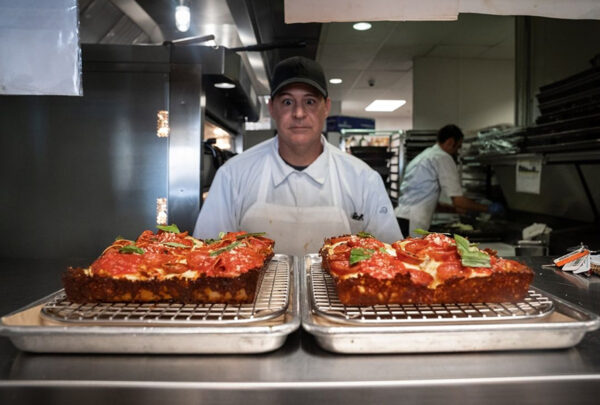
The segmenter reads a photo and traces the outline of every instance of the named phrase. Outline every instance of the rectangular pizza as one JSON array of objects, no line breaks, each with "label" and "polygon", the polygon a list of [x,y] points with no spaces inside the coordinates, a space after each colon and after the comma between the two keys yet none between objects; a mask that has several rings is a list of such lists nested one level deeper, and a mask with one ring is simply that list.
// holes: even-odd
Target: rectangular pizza
[{"label": "rectangular pizza", "polygon": [[340,301],[345,305],[412,304],[517,302],[526,296],[534,274],[530,268],[516,261],[500,258],[491,250],[481,250],[459,235],[452,237],[437,233],[431,233],[422,238],[409,238],[390,244],[383,243],[367,233],[347,235],[326,239],[320,251],[323,269],[329,273],[334,280]]},{"label": "rectangular pizza", "polygon": [[256,233],[238,232],[222,233],[219,240],[199,240],[172,226],[160,226],[156,233],[146,229],[136,240],[116,239],[88,268],[68,268],[62,279],[68,300],[79,303],[96,302],[158,302],[203,303],[248,303],[254,300],[259,278],[273,255],[274,241]]}]

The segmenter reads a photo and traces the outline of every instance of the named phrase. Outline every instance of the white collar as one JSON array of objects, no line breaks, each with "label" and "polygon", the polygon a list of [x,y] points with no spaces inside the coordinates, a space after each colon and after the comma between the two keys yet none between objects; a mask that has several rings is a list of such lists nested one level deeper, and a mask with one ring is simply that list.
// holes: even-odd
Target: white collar
[{"label": "white collar", "polygon": [[[321,135],[321,143],[323,146],[323,152],[305,169],[301,172],[309,176],[316,182],[322,185],[325,181],[329,165],[330,152],[329,148],[331,147],[323,135]],[[274,161],[276,170],[273,170],[273,178],[274,186],[277,187],[286,180],[288,176],[295,172],[299,172],[297,170],[287,164],[281,157],[278,151],[279,139],[276,137],[271,153]]]}]

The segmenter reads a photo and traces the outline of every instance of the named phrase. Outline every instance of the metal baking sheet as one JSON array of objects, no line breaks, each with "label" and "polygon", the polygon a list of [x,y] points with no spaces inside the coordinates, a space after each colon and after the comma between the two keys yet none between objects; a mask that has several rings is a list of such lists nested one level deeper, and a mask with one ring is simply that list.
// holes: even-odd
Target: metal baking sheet
[{"label": "metal baking sheet", "polygon": [[[202,354],[260,353],[275,350],[282,346],[287,336],[300,326],[299,307],[300,309],[298,265],[291,256],[276,254],[268,266],[283,266],[291,273],[288,294],[288,306],[282,314],[274,318],[241,323],[232,323],[228,322],[201,324],[191,322],[186,324],[180,320],[173,322],[146,323],[142,325],[115,324],[99,325],[92,322],[88,323],[59,322],[39,316],[41,309],[57,297],[56,293],[35,302],[0,319],[0,334],[8,337],[17,348],[26,351],[56,353],[155,353],[174,354],[179,353]],[[273,288],[264,284],[260,287]],[[260,290],[258,297],[264,293]]]},{"label": "metal baking sheet", "polygon": [[549,316],[529,318],[507,322],[489,319],[485,322],[474,322],[470,319],[456,320],[437,319],[426,322],[387,323],[361,323],[335,322],[316,311],[311,300],[310,279],[312,266],[320,266],[320,257],[314,253],[305,257],[301,271],[302,319],[303,328],[315,337],[320,346],[327,350],[338,353],[408,353],[525,350],[567,348],[578,344],[586,333],[600,327],[600,316],[544,292],[543,296],[552,301],[554,310]]},{"label": "metal baking sheet", "polygon": [[60,292],[42,307],[40,315],[51,320],[61,322],[112,325],[124,324],[133,325],[162,324],[170,325],[179,324],[187,325],[194,324],[202,325],[213,324],[221,325],[226,323],[237,324],[268,320],[284,314],[289,302],[290,271],[287,261],[274,260],[270,262],[258,282],[257,298],[252,303],[235,305],[227,304],[188,304],[166,303],[99,303],[77,304],[68,300],[64,292]]}]

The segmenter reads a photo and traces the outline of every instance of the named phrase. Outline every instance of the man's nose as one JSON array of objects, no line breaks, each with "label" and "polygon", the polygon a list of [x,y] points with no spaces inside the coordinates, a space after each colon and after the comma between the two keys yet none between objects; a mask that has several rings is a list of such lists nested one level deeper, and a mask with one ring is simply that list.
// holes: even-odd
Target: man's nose
[{"label": "man's nose", "polygon": [[294,107],[293,112],[295,117],[300,118],[304,116],[305,115],[305,111],[304,106],[302,103],[297,103]]}]

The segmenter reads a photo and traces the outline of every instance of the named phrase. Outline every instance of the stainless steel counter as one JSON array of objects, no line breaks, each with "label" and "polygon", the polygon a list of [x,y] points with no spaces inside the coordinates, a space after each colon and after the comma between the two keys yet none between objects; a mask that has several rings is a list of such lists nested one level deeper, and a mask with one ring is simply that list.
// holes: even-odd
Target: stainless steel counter
[{"label": "stainless steel counter", "polygon": [[[281,349],[271,353],[256,355],[90,355],[34,354],[18,351],[7,338],[0,338],[0,404],[44,403],[77,404],[136,403],[152,404],[209,403],[339,403],[349,404],[400,403],[469,403],[504,404],[597,403],[600,395],[600,329],[587,334],[578,346],[564,350],[493,352],[451,354],[374,355],[343,355],[330,353],[321,349],[310,335],[302,330],[292,334]],[[66,266],[87,263],[85,259],[62,261],[0,260],[0,315],[7,314],[60,288],[60,274]],[[537,271],[533,285],[600,314],[600,276],[585,280],[550,269],[541,269],[540,264],[551,262],[546,258],[523,258]]]}]

